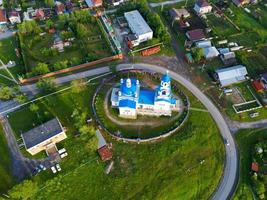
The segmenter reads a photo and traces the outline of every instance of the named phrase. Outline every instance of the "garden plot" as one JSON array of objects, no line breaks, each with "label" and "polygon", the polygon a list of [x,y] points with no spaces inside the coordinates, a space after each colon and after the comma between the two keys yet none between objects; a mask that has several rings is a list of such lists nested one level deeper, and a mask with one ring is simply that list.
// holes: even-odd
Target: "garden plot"
[{"label": "garden plot", "polygon": [[233,88],[233,92],[232,99],[233,105],[232,105],[234,110],[237,114],[254,110],[262,107],[262,105],[261,104],[252,91],[252,90],[245,82],[244,84],[240,84],[236,86]]}]

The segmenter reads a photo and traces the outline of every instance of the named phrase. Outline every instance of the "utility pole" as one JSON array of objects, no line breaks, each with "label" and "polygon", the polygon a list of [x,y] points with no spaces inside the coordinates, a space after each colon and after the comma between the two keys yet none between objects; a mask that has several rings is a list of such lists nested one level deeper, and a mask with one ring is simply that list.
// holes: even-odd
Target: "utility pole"
[{"label": "utility pole", "polygon": [[12,79],[5,77],[7,76],[2,75],[2,77],[4,77],[8,79],[13,81],[14,82],[18,85],[18,83],[14,76],[13,75],[9,70],[7,66],[5,65],[1,59],[0,58],[0,62],[1,64],[10,76]]}]

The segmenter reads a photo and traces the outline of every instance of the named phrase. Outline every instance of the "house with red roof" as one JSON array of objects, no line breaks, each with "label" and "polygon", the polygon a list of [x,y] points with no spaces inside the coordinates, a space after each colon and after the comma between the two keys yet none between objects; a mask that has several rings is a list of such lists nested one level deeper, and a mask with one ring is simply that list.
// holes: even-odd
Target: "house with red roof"
[{"label": "house with red roof", "polygon": [[205,0],[197,0],[194,6],[194,8],[195,12],[199,15],[204,15],[202,14],[210,13],[212,10],[212,6]]},{"label": "house with red roof", "polygon": [[107,161],[111,159],[112,159],[112,153],[111,148],[109,148],[108,144],[107,144],[105,139],[102,134],[98,129],[96,132],[96,136],[98,140],[98,148],[97,150],[100,157],[102,161]]},{"label": "house with red roof", "polygon": [[0,9],[0,26],[6,25],[7,24],[7,20],[6,11],[4,9]]},{"label": "house with red roof", "polygon": [[263,93],[265,88],[264,89],[264,85],[261,80],[254,80],[252,83],[253,88],[259,93]]},{"label": "house with red roof", "polygon": [[45,18],[45,14],[43,10],[41,9],[37,9],[36,12],[36,18],[40,20],[44,20]]},{"label": "house with red roof", "polygon": [[252,162],[251,166],[251,170],[255,172],[259,172],[259,166],[257,162]]},{"label": "house with red roof", "polygon": [[11,24],[21,23],[21,19],[19,13],[16,11],[11,11],[8,15],[9,20]]}]

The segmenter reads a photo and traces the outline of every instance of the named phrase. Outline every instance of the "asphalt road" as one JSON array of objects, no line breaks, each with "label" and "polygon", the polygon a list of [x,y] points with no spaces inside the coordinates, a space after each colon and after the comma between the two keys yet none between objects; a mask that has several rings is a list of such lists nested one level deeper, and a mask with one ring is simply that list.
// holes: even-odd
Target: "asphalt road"
[{"label": "asphalt road", "polygon": [[[211,199],[218,200],[224,200],[229,199],[232,195],[236,186],[236,182],[238,173],[238,154],[236,145],[226,122],[221,113],[218,109],[207,96],[200,91],[195,85],[177,73],[170,71],[170,74],[172,78],[181,84],[194,94],[202,103],[207,109],[213,118],[219,129],[222,137],[224,141],[228,141],[229,145],[225,144],[225,149],[226,157],[225,166],[224,170],[223,175],[217,189],[212,196]],[[121,64],[116,67],[118,71],[122,70],[131,69],[140,69],[154,71],[160,73],[166,73],[166,68],[154,65],[141,63],[139,64]]]}]

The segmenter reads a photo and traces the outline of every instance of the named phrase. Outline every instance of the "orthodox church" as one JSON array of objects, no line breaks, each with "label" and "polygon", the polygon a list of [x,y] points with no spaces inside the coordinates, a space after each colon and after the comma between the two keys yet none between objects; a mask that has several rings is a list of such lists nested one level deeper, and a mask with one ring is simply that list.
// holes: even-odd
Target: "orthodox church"
[{"label": "orthodox church", "polygon": [[172,95],[171,84],[171,79],[168,73],[162,76],[160,85],[154,90],[144,89],[141,88],[139,80],[131,78],[123,79],[120,80],[120,88],[112,88],[111,100],[111,106],[119,109],[119,116],[123,118],[127,118],[136,119],[138,115],[165,116],[171,116],[172,111],[179,111],[179,101]]}]

